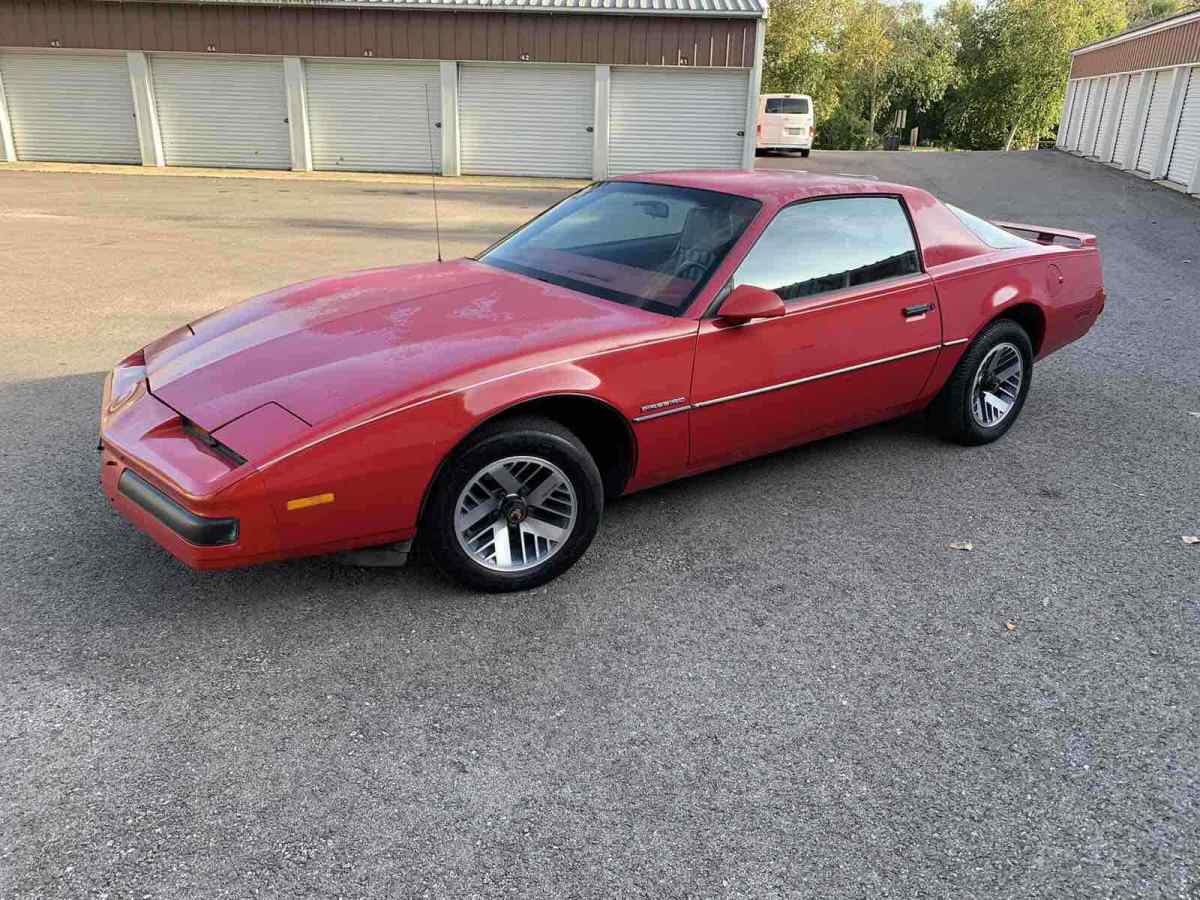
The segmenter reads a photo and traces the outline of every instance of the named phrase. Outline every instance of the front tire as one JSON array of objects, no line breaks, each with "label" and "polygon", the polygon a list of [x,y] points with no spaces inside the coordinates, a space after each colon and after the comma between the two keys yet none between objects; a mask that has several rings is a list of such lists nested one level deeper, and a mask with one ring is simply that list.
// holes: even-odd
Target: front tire
[{"label": "front tire", "polygon": [[601,476],[593,459],[576,435],[553,420],[521,416],[486,427],[447,462],[436,481],[422,521],[422,535],[436,564],[444,573],[471,588],[489,592],[525,590],[545,584],[567,570],[583,555],[595,536],[601,520],[604,494]]},{"label": "front tire", "polygon": [[1010,429],[1021,412],[1031,384],[1033,349],[1028,333],[1014,320],[1000,319],[987,326],[971,344],[930,408],[931,419],[936,429],[947,439],[968,446],[982,445],[997,440]]}]

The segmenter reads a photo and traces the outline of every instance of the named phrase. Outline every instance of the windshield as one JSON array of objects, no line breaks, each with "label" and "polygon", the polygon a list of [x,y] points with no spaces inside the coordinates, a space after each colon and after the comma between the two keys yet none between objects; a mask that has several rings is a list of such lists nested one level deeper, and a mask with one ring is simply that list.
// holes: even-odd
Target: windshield
[{"label": "windshield", "polygon": [[1028,245],[1030,242],[998,227],[953,205],[948,203],[944,205],[971,231],[982,241],[989,246],[998,249],[1010,249]]},{"label": "windshield", "polygon": [[487,264],[615,302],[673,316],[681,316],[762,205],[749,198],[696,189],[635,182],[605,182],[590,187],[564,200],[478,257]]}]

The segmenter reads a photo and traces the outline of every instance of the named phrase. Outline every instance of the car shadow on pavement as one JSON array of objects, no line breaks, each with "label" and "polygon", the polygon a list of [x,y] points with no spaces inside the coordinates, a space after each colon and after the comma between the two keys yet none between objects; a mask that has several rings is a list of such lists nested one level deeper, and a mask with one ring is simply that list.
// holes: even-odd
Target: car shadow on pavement
[{"label": "car shadow on pavement", "polygon": [[[173,615],[193,603],[203,607],[206,615],[278,604],[325,608],[327,613],[346,615],[403,602],[413,615],[438,607],[470,608],[480,598],[444,579],[418,550],[404,569],[364,569],[343,565],[331,557],[313,557],[224,572],[202,573],[188,569],[123,520],[111,508],[100,489],[96,431],[102,372],[0,385],[0,414],[13,438],[0,461],[0,487],[13,504],[13,513],[0,521],[0,538],[6,547],[8,578],[20,594],[67,598],[79,613],[81,604],[94,606],[90,615],[109,615],[119,606],[131,617]],[[745,508],[745,500],[777,491],[783,477],[829,486],[836,480],[833,469],[854,467],[855,458],[920,454],[932,440],[911,417],[794,449],[619,499],[609,506],[606,523],[589,557],[556,583],[558,591],[580,589],[598,566],[630,564],[630,571],[642,571],[637,563],[665,551],[656,509],[666,504],[682,527],[711,535],[738,518],[727,515],[731,507]],[[511,599],[538,597],[545,589]],[[632,547],[628,535],[639,535]]]}]

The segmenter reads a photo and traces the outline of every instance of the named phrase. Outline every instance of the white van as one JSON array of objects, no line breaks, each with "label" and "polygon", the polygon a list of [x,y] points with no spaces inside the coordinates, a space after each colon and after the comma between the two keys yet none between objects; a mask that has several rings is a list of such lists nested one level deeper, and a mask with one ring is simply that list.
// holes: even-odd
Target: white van
[{"label": "white van", "polygon": [[808,157],[813,143],[814,133],[813,107],[811,97],[800,94],[760,94],[757,123],[757,149],[762,150],[782,150],[799,151],[803,157]]}]

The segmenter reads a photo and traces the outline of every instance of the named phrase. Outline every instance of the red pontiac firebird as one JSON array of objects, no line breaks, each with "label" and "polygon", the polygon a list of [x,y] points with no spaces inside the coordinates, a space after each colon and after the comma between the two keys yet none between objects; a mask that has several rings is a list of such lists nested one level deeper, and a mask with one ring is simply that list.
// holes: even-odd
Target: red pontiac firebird
[{"label": "red pontiac firebird", "polygon": [[180,327],[123,360],[105,381],[101,420],[103,490],[119,512],[184,563],[199,569],[217,569],[342,550],[360,564],[400,565],[417,535],[444,572],[477,589],[503,591],[540,585],[575,564],[597,534],[605,499],[925,408],[941,433],[965,445],[992,442],[1013,426],[1029,391],[1033,362],[1087,333],[1106,303],[1095,237],[1060,229],[986,222],[915,188],[858,177],[779,172],[686,172],[630,176],[594,184],[564,200],[473,259],[372,270],[311,281],[264,294]]}]

